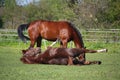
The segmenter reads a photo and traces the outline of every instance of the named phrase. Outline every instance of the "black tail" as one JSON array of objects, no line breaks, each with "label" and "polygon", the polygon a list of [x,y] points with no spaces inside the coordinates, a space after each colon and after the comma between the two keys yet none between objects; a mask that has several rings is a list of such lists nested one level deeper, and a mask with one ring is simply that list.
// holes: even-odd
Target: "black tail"
[{"label": "black tail", "polygon": [[18,35],[22,41],[26,43],[26,40],[30,40],[28,37],[23,34],[23,31],[29,27],[29,24],[21,24],[18,28],[17,30],[18,34]]}]

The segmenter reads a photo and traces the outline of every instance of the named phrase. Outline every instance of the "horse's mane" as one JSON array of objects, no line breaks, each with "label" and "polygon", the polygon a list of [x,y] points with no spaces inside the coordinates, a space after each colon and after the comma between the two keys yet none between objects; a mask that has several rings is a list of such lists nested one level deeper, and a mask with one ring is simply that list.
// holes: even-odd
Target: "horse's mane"
[{"label": "horse's mane", "polygon": [[84,45],[81,33],[80,32],[75,26],[75,25],[70,22],[68,22],[73,30],[77,33],[78,36],[80,41],[81,41],[82,46],[84,49]]}]

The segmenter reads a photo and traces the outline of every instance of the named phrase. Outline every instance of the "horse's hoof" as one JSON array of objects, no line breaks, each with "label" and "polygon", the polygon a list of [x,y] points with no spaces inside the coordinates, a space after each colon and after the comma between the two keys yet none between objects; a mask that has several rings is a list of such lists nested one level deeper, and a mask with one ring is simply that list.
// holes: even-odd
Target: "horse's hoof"
[{"label": "horse's hoof", "polygon": [[102,62],[100,61],[98,61],[98,65],[102,64]]},{"label": "horse's hoof", "polygon": [[96,51],[99,53],[104,52],[108,52],[108,49],[101,49]]},{"label": "horse's hoof", "polygon": [[106,49],[106,52],[108,52],[108,49]]}]

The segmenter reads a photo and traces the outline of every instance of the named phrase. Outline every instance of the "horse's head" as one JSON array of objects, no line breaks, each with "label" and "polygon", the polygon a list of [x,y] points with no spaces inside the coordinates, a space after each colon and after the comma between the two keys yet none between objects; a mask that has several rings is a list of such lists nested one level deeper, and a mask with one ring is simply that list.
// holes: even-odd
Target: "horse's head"
[{"label": "horse's head", "polygon": [[37,48],[33,48],[25,50],[22,50],[23,56],[34,56],[42,52],[41,51],[41,50],[38,46]]},{"label": "horse's head", "polygon": [[22,63],[27,63],[26,59],[27,58],[24,57],[20,58],[20,61],[24,62]]},{"label": "horse's head", "polygon": [[36,63],[34,58],[38,55],[39,55],[40,52],[41,54],[41,49],[39,48],[33,48],[26,50],[22,50],[23,55],[21,59],[20,60],[24,63],[30,64],[35,63]]},{"label": "horse's head", "polygon": [[36,63],[34,59],[34,57],[28,56],[29,57],[22,56],[24,57],[20,58],[21,61],[26,64],[32,64]]}]

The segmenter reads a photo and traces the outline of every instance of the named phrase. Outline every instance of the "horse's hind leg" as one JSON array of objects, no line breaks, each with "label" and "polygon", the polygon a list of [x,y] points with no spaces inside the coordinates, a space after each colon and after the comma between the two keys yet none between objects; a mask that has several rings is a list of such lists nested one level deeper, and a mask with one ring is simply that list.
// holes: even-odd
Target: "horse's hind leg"
[{"label": "horse's hind leg", "polygon": [[37,47],[41,47],[41,43],[42,39],[43,38],[39,37],[37,39]]},{"label": "horse's hind leg", "polygon": [[96,50],[84,49],[86,53],[94,53],[107,52],[109,50],[105,49]]}]

